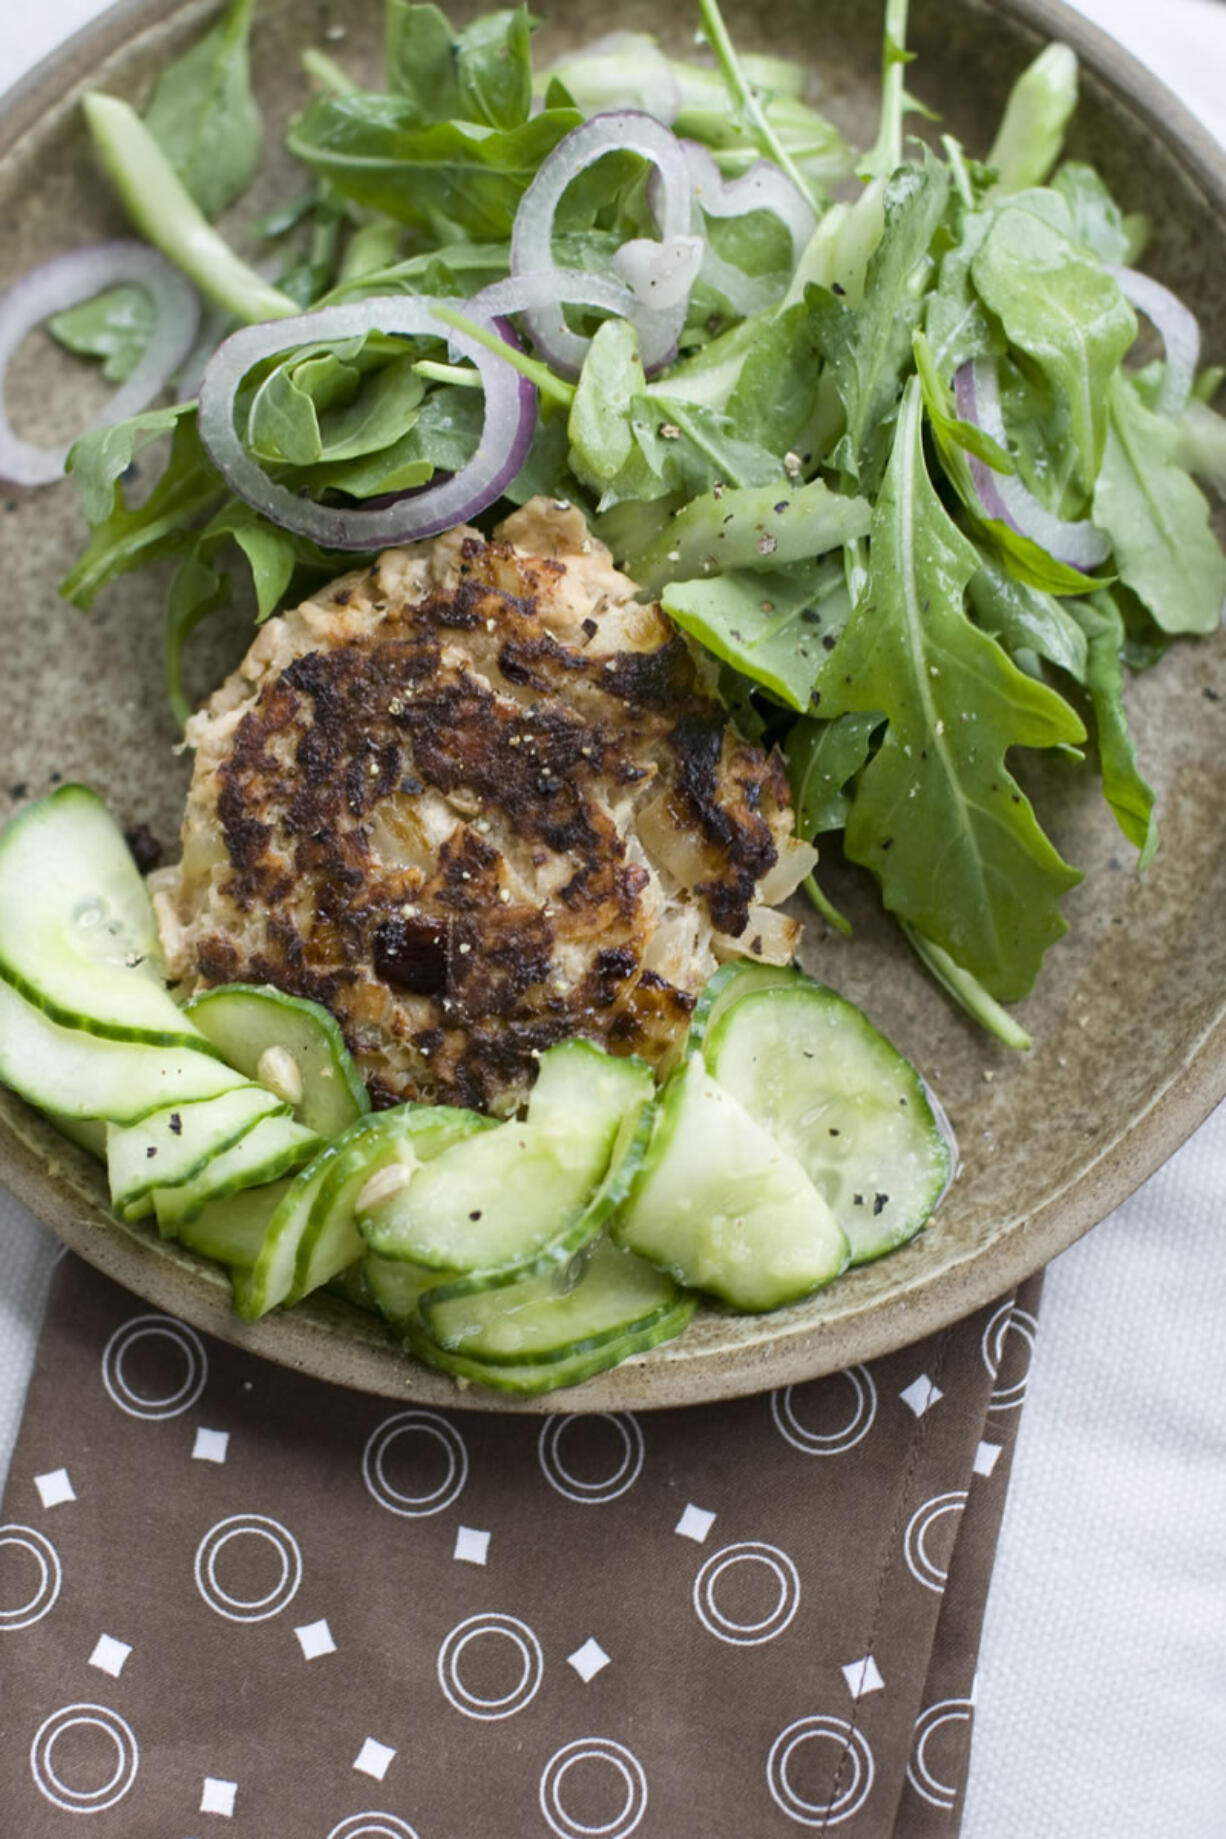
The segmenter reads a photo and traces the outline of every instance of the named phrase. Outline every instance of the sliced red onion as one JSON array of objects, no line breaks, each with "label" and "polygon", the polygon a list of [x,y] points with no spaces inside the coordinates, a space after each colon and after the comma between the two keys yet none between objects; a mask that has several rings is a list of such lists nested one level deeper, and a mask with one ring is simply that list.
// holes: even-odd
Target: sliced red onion
[{"label": "sliced red onion", "polygon": [[[998,474],[974,455],[967,455],[977,493],[988,517],[1001,521],[1042,548],[1056,560],[1084,572],[1101,565],[1111,553],[1110,541],[1089,521],[1066,522],[1047,510],[1016,475]],[[980,429],[1004,448],[1007,441],[996,366],[991,360],[980,359],[963,365],[954,379],[958,415]]]},{"label": "sliced red onion", "polygon": [[[509,364],[460,332],[443,328],[431,309],[445,305],[464,312],[465,301],[396,296],[377,297],[242,329],[223,342],[206,370],[200,394],[198,422],[202,443],[234,492],[275,523],[333,550],[372,550],[428,538],[473,518],[495,501],[520,471],[530,448],[536,424],[536,388]],[[245,376],[257,363],[300,345],[376,332],[407,337],[446,337],[453,353],[469,359],[481,374],[485,395],[485,418],[478,450],[466,466],[440,483],[409,493],[378,507],[320,505],[271,480],[246,451],[234,425],[235,398]],[[493,323],[507,343],[516,343],[511,327],[495,316]]]},{"label": "sliced red onion", "polygon": [[[792,246],[792,268],[796,267],[816,228],[816,214],[785,173],[768,160],[759,161],[736,180],[725,180],[711,152],[695,141],[680,141],[692,182],[694,207],[691,229],[702,231],[702,212],[710,217],[732,218],[757,210],[769,211],[787,228]],[[736,312],[747,317],[778,303],[778,287],[766,277],[751,277],[719,256],[708,242],[700,271],[701,278],[721,294]],[[647,196],[654,210],[659,192],[658,173],[652,175]]]},{"label": "sliced red onion", "polygon": [[[554,220],[563,195],[575,178],[607,153],[630,151],[644,157],[656,167],[660,179],[656,215],[664,245],[691,234],[692,188],[681,145],[666,127],[642,111],[622,110],[594,116],[563,138],[547,157],[521,201],[512,231],[511,276],[541,275],[554,269],[552,246]],[[571,331],[557,298],[528,314],[527,325],[539,353],[560,375],[577,377],[590,341]],[[685,318],[685,299],[665,313],[634,311],[638,333],[644,369],[651,375],[672,359]]]},{"label": "sliced red onion", "polygon": [[193,287],[158,251],[133,239],[92,246],[55,258],[25,274],[0,297],[0,479],[27,487],[52,483],[62,477],[71,442],[50,449],[24,440],[13,431],[3,404],[3,381],[10,362],[28,333],[54,315],[119,284],[137,284],[151,295],[155,316],[149,343],[134,371],[82,432],[116,423],[144,410],[157,398],[193,344],[200,316],[200,301]]},{"label": "sliced red onion", "polygon": [[1130,268],[1108,264],[1108,269],[1130,303],[1148,318],[1163,340],[1166,361],[1163,380],[1154,405],[1158,413],[1173,417],[1181,416],[1190,399],[1199,363],[1201,343],[1199,324],[1192,312],[1172,292],[1150,277]]},{"label": "sliced red onion", "polygon": [[792,244],[793,266],[798,262],[817,226],[816,214],[785,172],[770,161],[761,159],[735,180],[725,180],[710,150],[687,139],[680,143],[691,178],[694,201],[708,217],[731,218],[759,210],[773,214],[787,228]]},{"label": "sliced red onion", "polygon": [[706,246],[703,237],[689,235],[662,242],[647,238],[632,239],[621,245],[612,258],[612,267],[634,292],[641,307],[656,312],[665,312],[680,307],[684,310],[703,263]]},{"label": "sliced red onion", "polygon": [[[553,304],[568,304],[586,306],[628,319],[633,317],[637,305],[636,298],[629,288],[609,278],[584,270],[569,270],[549,267],[539,272],[516,274],[505,280],[491,284],[471,297],[462,310],[469,317],[491,318],[516,313],[537,313]],[[590,341],[581,340],[585,350]]]}]

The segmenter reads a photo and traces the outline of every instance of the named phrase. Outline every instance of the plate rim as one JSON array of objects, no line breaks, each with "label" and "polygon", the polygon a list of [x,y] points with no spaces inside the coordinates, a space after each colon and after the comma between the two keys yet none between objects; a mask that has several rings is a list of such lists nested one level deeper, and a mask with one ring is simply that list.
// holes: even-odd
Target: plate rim
[{"label": "plate rim", "polygon": [[[274,1362],[367,1393],[468,1409],[535,1414],[663,1409],[722,1400],[804,1381],[900,1349],[1002,1298],[1117,1208],[1187,1140],[1226,1096],[1226,1011],[1225,1007],[1187,1048],[1181,1067],[1095,1159],[1029,1217],[1007,1223],[993,1239],[837,1321],[734,1351],[670,1344],[567,1390],[531,1400],[457,1388],[451,1379],[406,1359],[392,1341],[360,1341],[352,1335],[352,1311],[326,1299],[252,1325],[234,1315],[223,1275],[135,1227],[101,1235],[84,1193],[67,1177],[92,1165],[66,1142],[61,1160],[49,1163],[21,1128],[3,1128],[3,1185],[70,1248],[133,1293],[202,1329]],[[1087,71],[1160,142],[1213,208],[1226,220],[1226,152],[1184,104],[1128,50],[1060,0],[970,0],[970,11],[1003,14],[1042,39],[1070,43]],[[134,38],[173,19],[215,12],[217,0],[120,0],[44,57],[0,98],[0,159],[45,113]],[[185,1299],[182,1278],[189,1271],[196,1277]]]}]

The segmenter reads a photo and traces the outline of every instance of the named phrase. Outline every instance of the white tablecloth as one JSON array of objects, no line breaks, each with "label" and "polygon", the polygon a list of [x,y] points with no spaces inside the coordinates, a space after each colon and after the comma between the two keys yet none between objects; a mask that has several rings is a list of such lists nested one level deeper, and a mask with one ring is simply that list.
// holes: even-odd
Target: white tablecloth
[{"label": "white tablecloth", "polygon": [[[984,1632],[964,1833],[967,1839],[1218,1839],[1226,1833],[1226,1330],[1226,1106],[1138,1195],[1051,1268]],[[1080,0],[1081,8],[1130,46],[1226,140],[1226,7],[1205,0]],[[0,1189],[0,1477],[11,1453],[56,1246],[24,1210]],[[0,44],[0,90],[103,7],[98,0],[52,0],[37,10],[8,2]]]}]

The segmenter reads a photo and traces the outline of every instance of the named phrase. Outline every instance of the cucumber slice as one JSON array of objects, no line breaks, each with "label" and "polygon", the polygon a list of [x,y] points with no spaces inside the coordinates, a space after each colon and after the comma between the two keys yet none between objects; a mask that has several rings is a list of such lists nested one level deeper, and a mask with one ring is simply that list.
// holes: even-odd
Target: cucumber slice
[{"label": "cucumber slice", "polygon": [[363,1261],[359,1261],[331,1278],[325,1287],[327,1291],[367,1314],[378,1314],[366,1280]]},{"label": "cucumber slice", "polygon": [[112,1205],[121,1218],[131,1221],[153,1211],[153,1189],[177,1187],[197,1176],[209,1161],[241,1140],[265,1116],[286,1113],[289,1109],[261,1086],[245,1085],[209,1100],[165,1107],[133,1125],[110,1125],[107,1129],[107,1159]]},{"label": "cucumber slice", "polygon": [[422,1296],[445,1280],[448,1274],[400,1260],[381,1257],[368,1251],[363,1264],[363,1272],[367,1288],[381,1315],[395,1328],[403,1332],[417,1320],[417,1307]]},{"label": "cucumber slice", "polygon": [[206,1204],[195,1217],[179,1226],[176,1236],[188,1248],[228,1266],[249,1270],[254,1266],[271,1217],[291,1185],[291,1179],[281,1179],[262,1186],[243,1189]]},{"label": "cucumber slice", "polygon": [[234,984],[203,992],[188,1003],[185,1012],[218,1053],[247,1078],[264,1084],[292,1104],[297,1121],[322,1137],[333,1138],[370,1109],[370,1099],[334,1016],[317,1003],[283,993],[273,987]]},{"label": "cucumber slice", "polygon": [[209,1098],[247,1083],[209,1051],[197,1052],[189,1046],[155,1046],[141,1042],[115,1040],[61,1026],[29,1003],[8,983],[0,979],[0,1080],[36,1107],[69,1119],[101,1119],[127,1125],[168,1104]]},{"label": "cucumber slice", "polygon": [[684,1055],[686,1061],[701,1050],[708,1035],[730,1004],[752,991],[787,986],[794,982],[798,973],[786,967],[762,965],[748,960],[734,960],[723,965],[706,983],[695,1006],[685,1044]]},{"label": "cucumber slice", "polygon": [[407,1347],[427,1364],[453,1375],[461,1385],[476,1383],[494,1391],[521,1396],[533,1396],[573,1386],[677,1336],[689,1324],[696,1307],[696,1299],[682,1295],[674,1306],[661,1311],[647,1322],[606,1341],[591,1350],[536,1364],[511,1365],[490,1363],[440,1348],[418,1327],[410,1326],[406,1342]]},{"label": "cucumber slice", "polygon": [[802,1298],[836,1278],[848,1262],[848,1244],[837,1221],[800,1166],[708,1072],[698,1055],[672,1078],[661,1100],[655,1132],[629,1202],[612,1227],[616,1241],[672,1273],[680,1283],[708,1291],[741,1311],[765,1311]]},{"label": "cucumber slice", "polygon": [[318,1137],[285,1115],[263,1118],[235,1145],[212,1159],[193,1179],[177,1187],[154,1190],[154,1206],[163,1237],[179,1237],[184,1224],[196,1218],[208,1203],[223,1199],[243,1189],[259,1187],[276,1180],[316,1156],[322,1146]]},{"label": "cucumber slice", "polygon": [[102,1163],[106,1162],[107,1126],[105,1122],[96,1120],[79,1120],[48,1113],[48,1120],[57,1131],[83,1151]]},{"label": "cucumber slice", "polygon": [[584,1132],[590,1127],[607,1130],[609,1117],[620,1119],[631,1110],[637,1110],[654,1095],[654,1079],[646,1063],[636,1057],[614,1057],[586,1039],[570,1039],[551,1048],[541,1055],[538,1077],[530,1095],[528,1115],[532,1124],[563,1133]]},{"label": "cucumber slice", "polygon": [[541,1365],[586,1354],[616,1337],[634,1333],[677,1304],[679,1291],[670,1276],[601,1237],[564,1266],[501,1286],[448,1285],[424,1293],[417,1310],[423,1331],[439,1348],[495,1365]]},{"label": "cucumber slice", "polygon": [[[282,1299],[288,1307],[362,1257],[366,1246],[356,1221],[356,1208],[380,1178],[397,1165],[406,1181],[419,1166],[480,1131],[493,1128],[491,1121],[475,1113],[444,1107],[408,1106],[362,1119],[331,1146],[328,1168],[305,1218],[294,1220],[300,1234],[293,1254],[292,1279]],[[269,1245],[269,1267],[284,1268],[292,1248],[287,1245],[274,1251]],[[403,1190],[387,1188],[389,1196]]]},{"label": "cucumber slice", "polygon": [[69,784],[28,808],[0,833],[0,976],[58,1024],[107,1037],[164,1046],[186,1045],[211,1056],[214,1051],[198,1034],[165,989],[163,964],[151,904],[143,881],[120,830],[100,799],[85,787]]},{"label": "cucumber slice", "polygon": [[832,1210],[847,1236],[855,1266],[872,1261],[913,1237],[931,1215],[952,1176],[955,1154],[919,1075],[854,1005],[808,978],[797,978],[792,988],[749,994],[726,1011],[708,1038],[706,1057],[712,1075],[797,1159]]},{"label": "cucumber slice", "polygon": [[449,1272],[504,1271],[525,1275],[537,1260],[550,1265],[567,1258],[575,1248],[574,1234],[606,1172],[625,1116],[632,1110],[636,1118],[654,1086],[650,1072],[641,1062],[615,1060],[584,1043],[567,1043],[542,1055],[540,1079],[530,1101],[527,1121],[510,1121],[448,1150],[420,1169],[398,1198],[360,1222],[368,1246],[378,1254]]},{"label": "cucumber slice", "polygon": [[[649,1100],[624,1114],[605,1175],[583,1210],[549,1250],[548,1260],[529,1261],[528,1271],[517,1265],[446,1279],[437,1272],[431,1303],[464,1306],[467,1300],[505,1292],[507,1286],[520,1285],[536,1274],[549,1284],[566,1283],[560,1268],[565,1260],[572,1284],[582,1275],[584,1254],[629,1198],[651,1140],[655,1108]],[[445,1347],[451,1344],[446,1334],[431,1329],[427,1330]],[[495,1312],[502,1306],[495,1295],[491,1306]]]}]

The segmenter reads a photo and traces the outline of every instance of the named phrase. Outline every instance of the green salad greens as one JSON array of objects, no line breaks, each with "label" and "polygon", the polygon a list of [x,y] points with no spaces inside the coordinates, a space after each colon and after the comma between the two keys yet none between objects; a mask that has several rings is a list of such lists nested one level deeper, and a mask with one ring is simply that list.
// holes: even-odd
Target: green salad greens
[{"label": "green salad greens", "polygon": [[[1153,795],[1128,733],[1125,683],[1180,638],[1217,631],[1226,594],[1226,564],[1199,482],[1226,489],[1226,422],[1210,406],[1223,373],[1199,370],[1196,324],[1179,301],[1135,270],[1147,233],[1085,161],[1061,158],[1078,91],[1073,53],[1051,46],[1019,77],[992,148],[966,149],[929,117],[923,142],[910,138],[906,0],[887,0],[880,134],[861,154],[811,105],[808,69],[735,49],[714,0],[699,0],[705,49],[679,60],[642,34],[619,34],[540,70],[525,8],[489,13],[457,33],[435,6],[387,0],[383,89],[318,49],[304,59],[303,107],[287,134],[302,185],[278,212],[213,224],[243,193],[257,167],[262,129],[247,70],[255,0],[233,0],[209,33],[159,80],[143,119],[113,97],[86,100],[97,149],[141,234],[191,278],[210,304],[182,400],[83,436],[69,459],[91,535],[63,590],[81,608],[126,571],[171,559],[166,648],[172,701],[183,717],[182,648],[197,624],[247,583],[260,621],[350,565],[362,544],[320,541],[309,508],[426,504],[432,487],[478,462],[492,435],[474,350],[491,350],[516,376],[525,410],[513,470],[472,514],[485,525],[537,493],[578,505],[624,569],[716,660],[736,719],[787,755],[802,838],[841,836],[844,857],[868,870],[923,961],[983,1024],[1016,1046],[1027,1038],[999,1006],[1025,998],[1066,923],[1060,900],[1081,878],[1051,841],[1016,766],[1024,752],[1094,753],[1104,797],[1144,868],[1158,844]],[[195,397],[236,327],[273,321],[267,340],[224,397],[231,430],[264,475],[309,507],[296,530],[218,468]],[[56,317],[50,330],[120,379],[134,367],[152,328],[141,290],[121,286]],[[378,301],[445,302],[419,334],[381,327]],[[313,336],[301,316],[366,302],[360,331]],[[554,173],[561,187],[543,222],[547,260],[524,263],[537,198]],[[134,460],[165,454],[154,488],[137,503],[127,483]],[[558,301],[569,301],[560,331],[582,341],[582,363],[559,361]],[[1142,365],[1138,308],[1158,332],[1163,356]],[[681,236],[660,233],[683,184],[692,184]],[[567,165],[576,133],[596,134],[600,155]],[[661,363],[656,334],[671,309],[676,334]],[[592,287],[619,290],[629,308],[606,307]],[[819,15],[810,60],[823,62]]]}]

